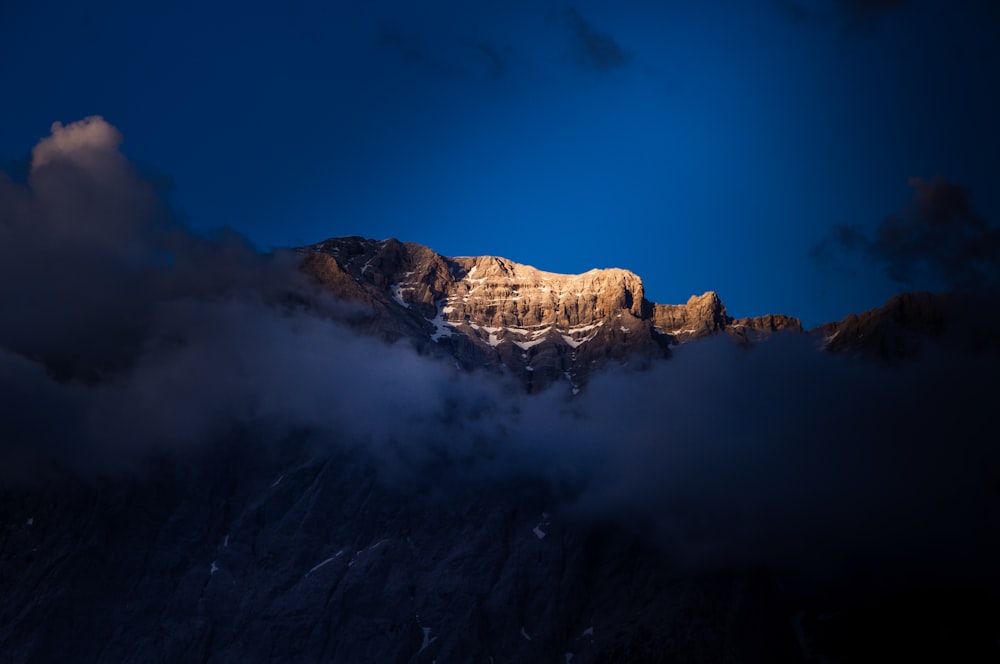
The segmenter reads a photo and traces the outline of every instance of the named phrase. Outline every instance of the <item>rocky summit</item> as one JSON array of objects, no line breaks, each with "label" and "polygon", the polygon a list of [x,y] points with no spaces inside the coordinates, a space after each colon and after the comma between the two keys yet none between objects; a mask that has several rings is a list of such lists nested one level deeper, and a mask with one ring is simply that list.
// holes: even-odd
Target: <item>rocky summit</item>
[{"label": "rocky summit", "polygon": [[506,366],[531,392],[564,380],[570,390],[577,391],[593,372],[611,361],[639,365],[670,355],[672,346],[724,332],[743,343],[752,343],[780,330],[802,331],[800,320],[783,314],[737,319],[730,317],[717,294],[709,291],[680,305],[660,305],[647,300],[641,277],[625,269],[594,269],[576,276],[546,272],[499,257],[444,257],[422,245],[390,239],[379,241],[357,237],[343,237],[300,248],[303,270],[334,295],[369,307],[366,328],[391,341],[407,336],[419,349],[453,355],[463,368]]}]

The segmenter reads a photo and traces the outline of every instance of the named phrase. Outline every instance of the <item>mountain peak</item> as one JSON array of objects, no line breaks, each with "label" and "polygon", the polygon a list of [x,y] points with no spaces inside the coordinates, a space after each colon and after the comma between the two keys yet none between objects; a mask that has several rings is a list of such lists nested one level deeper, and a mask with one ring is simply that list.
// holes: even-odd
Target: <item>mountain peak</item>
[{"label": "mountain peak", "polygon": [[504,366],[518,376],[530,391],[564,380],[575,392],[594,370],[611,361],[644,364],[653,359],[670,356],[670,347],[694,339],[725,332],[746,343],[783,329],[802,330],[798,320],[784,315],[732,320],[716,291],[708,291],[682,305],[658,305],[647,300],[641,277],[622,268],[593,269],[578,275],[548,272],[498,256],[442,256],[422,245],[390,239],[374,240],[354,236],[330,239],[301,249],[303,270],[340,298],[364,304],[372,311],[365,324],[373,332],[391,340],[408,337],[419,349],[453,356],[463,368]]}]

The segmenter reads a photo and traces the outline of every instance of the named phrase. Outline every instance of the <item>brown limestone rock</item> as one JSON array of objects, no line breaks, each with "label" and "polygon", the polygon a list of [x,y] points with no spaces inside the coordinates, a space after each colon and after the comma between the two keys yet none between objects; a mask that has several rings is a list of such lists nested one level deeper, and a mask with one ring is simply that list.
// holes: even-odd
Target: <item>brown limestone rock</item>
[{"label": "brown limestone rock", "polygon": [[647,301],[641,277],[620,268],[596,269],[577,275],[551,273],[495,256],[446,258],[421,245],[390,239],[381,241],[345,236],[302,248],[302,269],[338,297],[368,305],[375,311],[375,332],[390,340],[408,336],[419,350],[451,356],[464,368],[506,366],[531,392],[562,381],[575,393],[595,370],[611,362],[645,366],[655,359],[670,356],[669,345],[726,332],[748,344],[782,329],[802,330],[798,320],[783,315],[732,320],[716,292],[691,297],[685,305],[657,305]]},{"label": "brown limestone rock", "polygon": [[653,305],[653,323],[656,328],[680,342],[711,335],[724,330],[731,320],[727,315],[725,307],[716,292],[709,291],[700,296],[691,296],[685,305]]}]

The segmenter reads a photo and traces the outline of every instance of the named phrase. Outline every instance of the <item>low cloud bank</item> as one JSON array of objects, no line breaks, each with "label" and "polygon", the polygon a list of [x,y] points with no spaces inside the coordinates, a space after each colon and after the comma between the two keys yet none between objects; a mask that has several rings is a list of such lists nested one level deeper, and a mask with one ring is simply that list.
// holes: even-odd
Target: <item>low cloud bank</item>
[{"label": "low cloud bank", "polygon": [[297,272],[293,256],[259,254],[235,233],[206,238],[189,232],[118,151],[119,134],[98,117],[54,130],[36,149],[28,181],[20,184],[0,176],[0,257],[6,274],[0,289],[0,483],[27,483],[41,459],[97,473],[121,472],[148,455],[195,450],[238,431],[252,431],[255,445],[279,444],[294,432],[307,432],[317,447],[368,452],[390,481],[425,483],[446,494],[453,485],[523,479],[548,481],[563,516],[589,523],[608,521],[648,533],[679,565],[693,568],[767,563],[818,575],[868,563],[912,573],[991,579],[1000,510],[1000,464],[993,438],[997,359],[930,349],[919,361],[888,369],[818,352],[807,337],[783,335],[748,352],[723,338],[685,345],[670,359],[645,372],[608,371],[597,376],[576,399],[559,389],[527,396],[492,376],[461,373],[448,363],[359,335],[342,321],[348,310],[313,291]]}]

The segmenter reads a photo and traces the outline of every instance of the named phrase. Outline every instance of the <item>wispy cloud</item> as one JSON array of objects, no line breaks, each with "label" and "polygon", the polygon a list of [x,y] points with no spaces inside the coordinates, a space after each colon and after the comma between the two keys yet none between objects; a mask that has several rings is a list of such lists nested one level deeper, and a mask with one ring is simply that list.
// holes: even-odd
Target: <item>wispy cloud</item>
[{"label": "wispy cloud", "polygon": [[813,248],[812,255],[824,265],[833,265],[840,255],[860,257],[884,268],[891,279],[904,287],[918,286],[968,291],[997,290],[1000,286],[1000,228],[991,225],[974,210],[968,190],[960,184],[938,177],[928,181],[920,178],[910,178],[910,184],[914,190],[914,197],[899,213],[886,217],[870,234],[858,225],[841,224],[837,226]]},{"label": "wispy cloud", "polygon": [[506,55],[490,41],[475,39],[456,39],[452,41],[440,35],[434,43],[424,43],[415,35],[407,32],[393,25],[384,22],[379,25],[379,37],[381,44],[407,61],[421,67],[429,74],[438,75],[485,77],[495,79],[502,77],[507,71]]},{"label": "wispy cloud", "polygon": [[629,59],[626,53],[613,37],[598,31],[576,8],[571,7],[564,12],[565,19],[572,32],[576,45],[581,56],[581,61],[585,66],[598,70],[610,70],[623,67],[628,63]]}]

